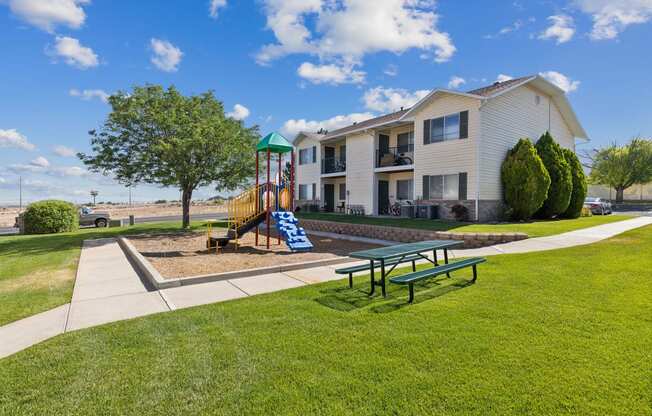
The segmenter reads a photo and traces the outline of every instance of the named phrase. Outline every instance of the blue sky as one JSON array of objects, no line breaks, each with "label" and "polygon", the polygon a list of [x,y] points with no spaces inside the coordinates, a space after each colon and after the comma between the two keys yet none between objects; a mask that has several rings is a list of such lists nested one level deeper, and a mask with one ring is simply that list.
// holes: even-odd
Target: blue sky
[{"label": "blue sky", "polygon": [[[213,89],[232,116],[260,126],[263,133],[278,130],[290,137],[299,129],[333,128],[412,104],[429,89],[441,87],[469,90],[495,81],[500,76],[518,76],[541,73],[569,91],[569,98],[592,141],[588,146],[601,146],[615,140],[623,142],[636,135],[652,136],[651,76],[652,0],[465,1],[449,0],[242,0],[129,1],[89,0],[0,0],[0,94],[0,204],[17,203],[17,180],[22,175],[26,201],[54,197],[84,202],[92,188],[100,191],[100,200],[125,201],[128,193],[109,179],[88,174],[72,153],[89,150],[88,130],[99,127],[110,109],[103,99],[113,92],[146,83],[173,84],[189,95]],[[135,193],[137,200],[178,199],[178,190],[141,186]],[[199,190],[197,198],[215,195],[213,189]]]}]

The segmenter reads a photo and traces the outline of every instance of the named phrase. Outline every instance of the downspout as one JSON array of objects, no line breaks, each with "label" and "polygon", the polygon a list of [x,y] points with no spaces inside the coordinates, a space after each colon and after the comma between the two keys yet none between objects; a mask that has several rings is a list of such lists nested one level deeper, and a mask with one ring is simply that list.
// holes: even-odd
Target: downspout
[{"label": "downspout", "polygon": [[479,121],[480,125],[479,134],[476,139],[476,185],[475,208],[475,221],[479,223],[479,211],[480,189],[480,180],[481,174],[480,170],[481,166],[480,161],[480,155],[481,151],[480,147],[480,143],[483,132],[482,123],[482,110],[484,106],[488,101],[488,99],[483,99],[478,109],[478,113],[480,117]]}]

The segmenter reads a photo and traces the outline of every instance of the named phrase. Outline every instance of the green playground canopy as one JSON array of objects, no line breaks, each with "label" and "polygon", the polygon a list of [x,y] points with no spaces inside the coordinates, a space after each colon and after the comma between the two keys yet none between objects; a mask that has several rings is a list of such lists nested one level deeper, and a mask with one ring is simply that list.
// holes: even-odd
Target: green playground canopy
[{"label": "green playground canopy", "polygon": [[273,153],[285,153],[293,151],[293,146],[289,143],[287,139],[280,134],[275,132],[273,132],[261,139],[257,145],[257,151],[260,152],[262,151],[267,152],[267,150]]}]

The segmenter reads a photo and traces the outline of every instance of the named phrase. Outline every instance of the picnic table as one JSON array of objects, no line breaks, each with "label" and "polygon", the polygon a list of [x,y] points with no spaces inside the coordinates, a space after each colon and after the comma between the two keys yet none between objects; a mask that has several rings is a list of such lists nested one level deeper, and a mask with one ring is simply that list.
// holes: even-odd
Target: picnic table
[{"label": "picnic table", "polygon": [[[378,248],[374,249],[354,252],[348,255],[351,257],[370,261],[371,283],[371,290],[369,295],[373,295],[376,286],[381,286],[383,298],[386,296],[386,279],[398,264],[401,264],[404,259],[416,255],[430,262],[435,266],[439,266],[438,261],[437,250],[443,250],[445,264],[448,264],[448,249],[463,245],[463,241],[447,240],[431,240],[419,242],[403,244]],[[380,266],[381,280],[376,282],[375,275],[375,267]],[[433,259],[431,260],[428,256],[423,254],[433,252]],[[386,271],[386,262],[391,264],[390,270]]]}]

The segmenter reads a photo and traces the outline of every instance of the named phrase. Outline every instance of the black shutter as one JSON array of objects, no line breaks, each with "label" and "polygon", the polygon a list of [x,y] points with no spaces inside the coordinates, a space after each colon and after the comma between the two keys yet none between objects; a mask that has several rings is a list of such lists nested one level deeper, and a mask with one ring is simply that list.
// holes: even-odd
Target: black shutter
[{"label": "black shutter", "polygon": [[429,195],[430,185],[430,177],[425,175],[423,177],[423,193],[422,197],[425,201],[426,200],[430,199],[430,193]]},{"label": "black shutter", "polygon": [[424,120],[423,127],[423,144],[425,145],[430,143],[430,120]]},{"label": "black shutter", "polygon": [[316,146],[313,146],[312,149],[312,163],[316,163],[316,157],[317,153]]},{"label": "black shutter", "polygon": [[459,192],[458,199],[461,200],[467,200],[467,176],[468,176],[466,172],[462,172],[464,173],[459,173],[459,185],[458,194]]},{"label": "black shutter", "polygon": [[464,139],[468,138],[468,111],[464,111],[460,113],[460,139]]},{"label": "black shutter", "polygon": [[314,182],[312,185],[312,200],[317,200],[316,189],[316,185]]}]

